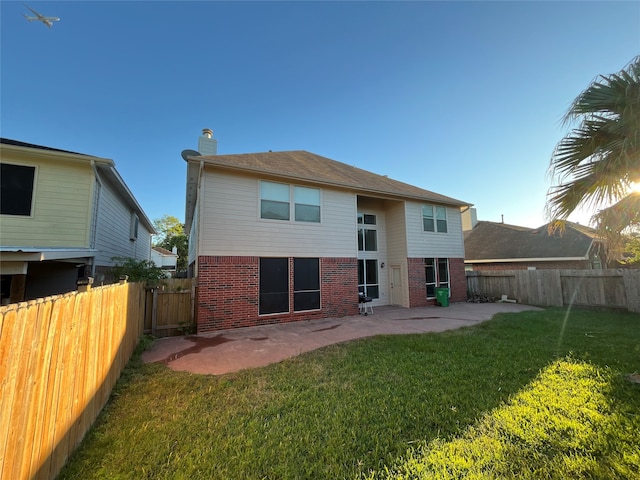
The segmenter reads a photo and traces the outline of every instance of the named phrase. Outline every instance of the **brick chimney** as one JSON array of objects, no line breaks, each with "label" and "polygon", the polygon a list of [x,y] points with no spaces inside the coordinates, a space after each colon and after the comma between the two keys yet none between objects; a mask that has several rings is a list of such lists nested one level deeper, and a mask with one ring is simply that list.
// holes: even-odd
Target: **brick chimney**
[{"label": "brick chimney", "polygon": [[206,156],[213,155],[217,155],[217,140],[213,136],[213,130],[206,128],[202,130],[202,136],[199,137],[198,144],[198,151],[201,155]]}]

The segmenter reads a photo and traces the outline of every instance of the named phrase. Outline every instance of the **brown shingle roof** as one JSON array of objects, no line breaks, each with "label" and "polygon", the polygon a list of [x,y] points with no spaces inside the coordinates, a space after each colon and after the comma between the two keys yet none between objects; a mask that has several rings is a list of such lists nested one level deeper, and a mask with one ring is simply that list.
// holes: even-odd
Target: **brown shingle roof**
[{"label": "brown shingle roof", "polygon": [[284,151],[274,152],[222,155],[199,157],[190,157],[193,159],[204,160],[206,165],[214,165],[221,168],[251,172],[294,180],[303,181],[319,185],[329,185],[337,187],[352,189],[363,193],[387,195],[458,206],[466,206],[471,204],[408,184],[321,156],[305,151]]},{"label": "brown shingle roof", "polygon": [[161,254],[166,255],[176,255],[177,257],[177,254],[175,254],[171,251],[162,247],[156,246],[151,248]]},{"label": "brown shingle roof", "polygon": [[569,222],[566,223],[564,232],[548,233],[548,224],[535,229],[523,227],[516,227],[499,223],[480,221],[472,230],[465,232],[465,261],[484,260],[494,260],[499,261],[520,259],[569,258],[586,258],[595,236],[595,231],[591,228]]}]

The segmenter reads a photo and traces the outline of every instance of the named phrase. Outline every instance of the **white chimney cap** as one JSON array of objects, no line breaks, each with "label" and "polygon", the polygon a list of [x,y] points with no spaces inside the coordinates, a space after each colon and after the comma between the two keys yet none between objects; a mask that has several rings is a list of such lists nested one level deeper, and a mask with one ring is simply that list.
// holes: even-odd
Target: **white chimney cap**
[{"label": "white chimney cap", "polygon": [[202,135],[208,138],[212,138],[213,134],[213,131],[210,129],[208,128],[206,128],[202,130]]}]

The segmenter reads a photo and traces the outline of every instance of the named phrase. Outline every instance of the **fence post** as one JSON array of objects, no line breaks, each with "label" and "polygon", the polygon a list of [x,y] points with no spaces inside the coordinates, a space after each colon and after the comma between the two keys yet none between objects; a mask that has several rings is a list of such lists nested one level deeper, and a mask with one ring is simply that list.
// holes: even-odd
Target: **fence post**
[{"label": "fence post", "polygon": [[86,277],[88,278],[78,280],[77,283],[77,291],[81,293],[89,291],[94,281],[94,277]]},{"label": "fence post", "polygon": [[152,290],[153,299],[152,302],[152,312],[151,325],[152,335],[156,337],[157,329],[157,309],[158,293],[158,289],[154,287]]}]

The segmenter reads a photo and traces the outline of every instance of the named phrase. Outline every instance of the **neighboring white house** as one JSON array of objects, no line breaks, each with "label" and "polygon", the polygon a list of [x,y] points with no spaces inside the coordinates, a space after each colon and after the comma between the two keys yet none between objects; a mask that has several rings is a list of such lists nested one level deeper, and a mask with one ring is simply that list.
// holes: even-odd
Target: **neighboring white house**
[{"label": "neighboring white house", "polygon": [[93,276],[95,285],[109,281],[109,270],[114,264],[113,257],[127,257],[139,260],[151,260],[151,236],[156,233],[154,227],[117,171],[112,160],[2,138],[0,142],[1,161],[0,242],[0,271],[2,282],[2,303],[15,302],[76,290],[77,280]]},{"label": "neighboring white house", "polygon": [[358,292],[373,298],[373,305],[423,306],[435,303],[435,287],[449,287],[452,301],[466,301],[466,288],[461,210],[470,207],[468,203],[410,185],[305,151],[293,151],[230,155],[216,155],[216,145],[210,130],[205,130],[199,142],[199,152],[185,149],[183,156],[187,163],[187,191],[185,231],[189,232],[189,271],[198,278],[197,327],[199,332],[229,328],[354,314],[358,312]]},{"label": "neighboring white house", "polygon": [[162,269],[170,276],[174,275],[177,269],[177,262],[178,256],[177,251],[177,247],[173,247],[172,252],[162,247],[152,247],[151,254],[151,261],[158,267]]}]

